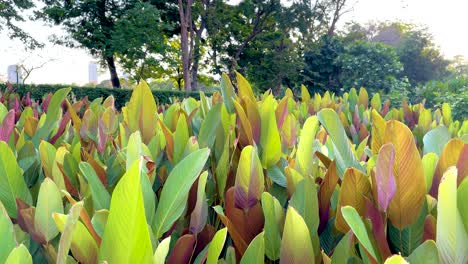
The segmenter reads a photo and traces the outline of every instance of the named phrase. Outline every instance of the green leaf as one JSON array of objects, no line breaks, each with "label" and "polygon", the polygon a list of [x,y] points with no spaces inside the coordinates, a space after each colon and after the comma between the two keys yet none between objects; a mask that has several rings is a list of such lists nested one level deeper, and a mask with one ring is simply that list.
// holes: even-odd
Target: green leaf
[{"label": "green leaf", "polygon": [[348,263],[348,259],[353,256],[355,255],[354,249],[354,245],[352,237],[352,231],[350,230],[339,242],[335,249],[334,249],[332,257],[331,256],[332,263]]},{"label": "green leaf", "polygon": [[[147,147],[142,142],[140,131],[136,131],[130,135],[128,142],[127,149],[126,158],[127,156],[126,165],[127,171],[133,163],[141,158],[144,153],[143,149]],[[146,175],[143,172],[141,175],[141,184],[144,202],[146,219],[148,223],[152,223],[154,215],[155,209],[155,195],[152,189],[151,183]],[[108,209],[106,208],[98,208],[101,209]]]},{"label": "green leaf", "polygon": [[143,142],[147,145],[155,133],[157,124],[157,107],[155,102],[154,97],[149,87],[144,80],[139,85],[137,85],[133,91],[130,99],[127,106],[122,109],[124,120],[127,124],[130,131],[128,132],[132,133],[136,131],[140,131],[142,135]]},{"label": "green leaf", "polygon": [[357,211],[353,207],[349,206],[345,206],[340,209],[345,220],[350,227],[354,234],[355,234],[359,241],[375,260],[380,261],[379,255],[377,250],[375,249],[365,225]]},{"label": "green leaf", "polygon": [[276,118],[274,106],[274,100],[272,95],[269,95],[262,104],[260,111],[261,123],[261,129],[260,144],[262,148],[261,157],[262,164],[265,169],[269,168],[277,163],[281,157],[282,153],[281,148],[281,142],[276,121]]},{"label": "green leaf", "polygon": [[438,250],[436,244],[433,240],[427,240],[423,243],[412,252],[411,255],[407,258],[410,263],[416,263],[435,264],[439,264],[439,257]]},{"label": "green leaf", "polygon": [[80,162],[79,167],[81,173],[88,182],[91,190],[92,198],[95,211],[96,210],[109,209],[111,197],[102,183],[95,172],[93,168],[89,163],[85,162]]},{"label": "green leaf", "polygon": [[189,131],[188,129],[186,120],[185,115],[181,114],[177,122],[177,126],[175,131],[173,135],[174,135],[174,148],[173,159],[173,163],[176,164],[183,158],[184,151],[186,147],[186,145],[189,139]]},{"label": "green leaf", "polygon": [[432,153],[428,153],[423,156],[422,161],[426,185],[426,189],[427,193],[431,189],[433,178],[435,171],[439,158],[437,154],[430,152]]},{"label": "green leaf", "polygon": [[264,233],[262,232],[253,239],[249,245],[242,258],[240,262],[240,264],[264,264],[265,246]]},{"label": "green leaf", "polygon": [[[81,211],[83,207],[83,200],[73,205],[70,209],[69,215],[66,220],[64,225],[61,226],[61,230],[62,236],[61,234],[57,255],[57,264],[65,264],[67,259],[68,254],[72,241],[72,235],[75,229]],[[54,213],[53,216],[54,221],[57,223],[56,217],[60,214]]]},{"label": "green leaf", "polygon": [[153,264],[164,264],[169,250],[171,239],[170,235],[169,237],[165,238],[158,246],[154,254],[153,260]]},{"label": "green leaf", "polygon": [[230,150],[229,143],[230,140],[229,135],[225,142],[223,150],[221,156],[217,162],[216,171],[215,169],[217,188],[218,186],[218,192],[219,196],[223,199],[224,197],[224,193],[230,165],[229,162],[229,156],[230,158],[229,151]]},{"label": "green leaf", "polygon": [[333,151],[335,158],[337,162],[337,170],[341,180],[343,178],[344,173],[347,167],[353,167],[365,172],[365,171],[359,163],[354,155],[353,150],[343,126],[337,114],[334,110],[326,108],[320,111],[317,115],[320,122],[325,128],[331,139],[333,144]]},{"label": "green leaf", "polygon": [[439,190],[437,208],[437,215],[436,242],[439,250],[440,258],[442,263],[467,263],[468,261],[468,236],[467,232],[464,227],[460,213],[457,208],[457,171],[455,167],[450,167],[444,174],[441,182],[439,186]]},{"label": "green leaf", "polygon": [[408,264],[408,263],[402,256],[398,255],[394,255],[389,258],[385,260],[384,264]]},{"label": "green leaf", "polygon": [[157,239],[163,235],[182,214],[185,208],[190,188],[198,177],[206,162],[210,153],[209,149],[205,148],[192,153],[189,155],[176,165],[170,173],[163,187],[153,223],[153,228]]},{"label": "green leaf", "polygon": [[34,225],[37,231],[42,234],[46,241],[49,241],[56,237],[59,231],[56,226],[52,217],[53,213],[59,213],[63,214],[63,206],[62,197],[60,192],[56,184],[49,178],[45,178],[40,188],[38,198],[37,205],[34,218]]},{"label": "green leaf", "polygon": [[422,209],[418,217],[414,223],[406,227],[401,230],[396,227],[390,222],[388,224],[388,236],[390,240],[390,243],[394,251],[399,252],[404,256],[408,256],[423,242],[424,232],[424,225],[426,217],[428,213],[428,207],[425,201]]},{"label": "green leaf", "polygon": [[281,239],[281,231],[283,226],[284,220],[284,214],[283,209],[278,200],[269,193],[264,191],[261,198],[262,207],[265,218],[265,225],[264,229],[265,241],[265,248],[267,257],[271,260],[275,260],[279,259],[280,255]]},{"label": "green leaf", "polygon": [[310,236],[310,233],[304,220],[298,212],[293,207],[289,206],[286,214],[286,218],[283,232],[283,236],[281,244],[281,251],[280,264],[291,263],[315,263],[315,260],[313,248]]},{"label": "green leaf", "polygon": [[216,104],[211,108],[207,114],[206,118],[202,122],[198,136],[198,140],[201,147],[205,147],[212,148],[216,137],[216,131],[218,127],[221,123],[221,119],[220,116],[221,112],[222,104]]},{"label": "green leaf", "polygon": [[105,227],[108,219],[109,211],[107,210],[98,210],[100,211],[95,211],[91,221],[93,227],[98,235],[101,237],[103,236]]},{"label": "green leaf", "polygon": [[14,230],[13,225],[4,206],[0,200],[0,238],[1,236],[0,243],[0,263],[4,263],[11,251],[16,247],[16,243]]},{"label": "green leaf", "polygon": [[61,119],[61,114],[62,112],[61,105],[70,91],[71,91],[71,88],[62,88],[54,93],[51,99],[47,109],[47,113],[46,118],[44,123],[37,131],[34,136],[32,140],[35,146],[38,146],[41,140],[48,140],[51,133],[57,126]]},{"label": "green leaf", "polygon": [[319,123],[316,116],[311,116],[305,121],[300,137],[296,156],[296,160],[298,168],[302,175],[307,175],[312,172],[313,158],[314,160],[313,151],[313,147],[316,133],[319,127]]},{"label": "green leaf", "polygon": [[221,91],[223,98],[224,103],[229,113],[232,114],[234,113],[234,108],[232,99],[236,97],[235,92],[234,94],[234,89],[228,76],[224,73],[222,74],[221,83]]},{"label": "green leaf", "polygon": [[3,204],[10,217],[17,218],[16,198],[19,198],[28,204],[32,204],[32,198],[24,180],[23,173],[22,169],[17,165],[16,158],[12,151],[9,147],[6,142],[0,140],[0,200]]},{"label": "green leaf", "polygon": [[[79,221],[73,219],[77,216],[78,210],[69,215],[65,215],[56,213],[53,214],[53,218],[57,227],[62,234],[61,240],[60,244],[68,243],[70,242],[62,242],[62,239],[66,239],[68,241],[72,238],[68,247],[71,249],[72,254],[75,259],[81,263],[97,263],[98,253],[98,247],[96,242],[89,232],[87,228]],[[64,257],[66,257],[64,261],[68,262],[69,258],[68,251],[69,250],[64,248],[65,253]],[[69,228],[74,226],[73,231]],[[59,246],[59,254],[60,252],[60,245]]]},{"label": "green leaf", "polygon": [[445,126],[440,126],[434,129],[433,129],[424,135],[423,139],[424,149],[423,153],[426,154],[432,152],[440,156],[444,147],[451,138],[451,136],[448,130]]},{"label": "green leaf", "polygon": [[300,181],[296,187],[295,191],[293,195],[290,200],[289,205],[295,208],[299,213],[302,217],[307,225],[312,243],[314,252],[319,253],[320,251],[320,245],[318,236],[317,232],[320,221],[319,212],[318,199],[316,185],[314,181],[311,177],[305,177],[304,180]]},{"label": "green leaf", "polygon": [[468,177],[466,177],[461,183],[458,188],[457,193],[457,201],[458,209],[464,225],[466,231],[468,232],[468,181]]},{"label": "green leaf", "polygon": [[124,175],[118,183],[112,195],[110,210],[99,253],[99,262],[106,261],[109,263],[151,263],[153,256],[153,252],[148,228],[146,220],[140,180],[142,161],[136,161]]},{"label": "green leaf", "polygon": [[25,245],[21,244],[19,246],[13,249],[4,263],[7,264],[31,264],[33,263],[31,254],[29,252]]},{"label": "green leaf", "polygon": [[262,167],[255,148],[249,145],[249,146],[244,147],[241,153],[236,174],[235,183],[235,203],[237,207],[246,210],[256,205],[264,189],[264,176]]},{"label": "green leaf", "polygon": [[227,234],[227,227],[217,231],[209,245],[208,252],[208,254],[206,262],[208,264],[213,264],[217,263],[220,254],[224,246],[225,241]]},{"label": "green leaf", "polygon": [[203,229],[205,227],[208,215],[208,207],[205,189],[208,175],[207,170],[200,175],[198,183],[197,194],[197,198],[195,206],[191,214],[190,221],[190,227],[189,229],[191,234],[196,234],[200,233]]}]

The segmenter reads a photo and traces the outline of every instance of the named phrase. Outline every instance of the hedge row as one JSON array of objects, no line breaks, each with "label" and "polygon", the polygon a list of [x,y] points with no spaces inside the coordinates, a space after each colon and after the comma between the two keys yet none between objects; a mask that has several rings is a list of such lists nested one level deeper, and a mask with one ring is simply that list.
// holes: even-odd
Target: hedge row
[{"label": "hedge row", "polygon": [[[126,89],[114,89],[99,87],[84,87],[68,85],[54,85],[43,84],[39,85],[15,85],[15,91],[21,96],[26,95],[28,91],[32,99],[42,99],[43,96],[49,93],[53,93],[57,90],[66,87],[72,87],[72,93],[78,98],[84,98],[86,95],[90,101],[101,97],[105,98],[111,95],[113,95],[115,99],[115,106],[119,109],[127,103],[131,96],[132,90]],[[200,95],[199,92],[189,92],[170,90],[153,90],[152,93],[157,103],[162,104],[167,104],[172,103],[171,99],[175,98],[182,99],[188,97],[192,97],[198,100]],[[0,90],[4,90],[6,87],[6,83],[0,83]],[[205,92],[206,95],[211,95],[211,92]]]}]

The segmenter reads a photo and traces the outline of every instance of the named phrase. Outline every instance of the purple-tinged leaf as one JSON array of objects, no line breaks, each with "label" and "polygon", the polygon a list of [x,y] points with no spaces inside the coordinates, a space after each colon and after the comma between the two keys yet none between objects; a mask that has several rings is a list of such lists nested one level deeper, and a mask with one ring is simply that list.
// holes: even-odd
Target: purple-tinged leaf
[{"label": "purple-tinged leaf", "polygon": [[55,144],[56,140],[65,132],[65,129],[71,118],[70,119],[70,114],[68,111],[63,117],[61,120],[57,133],[51,138],[50,142],[51,144]]},{"label": "purple-tinged leaf", "polygon": [[366,215],[371,221],[373,228],[373,232],[382,257],[385,259],[392,255],[386,237],[386,232],[385,234],[386,227],[385,218],[383,218],[381,213],[370,200],[366,199]]},{"label": "purple-tinged leaf", "polygon": [[263,169],[255,149],[251,146],[247,146],[242,150],[236,175],[235,186],[235,204],[237,208],[242,209],[246,211],[255,206],[259,200],[264,188],[264,178]]},{"label": "purple-tinged leaf", "polygon": [[190,259],[192,258],[192,255],[196,240],[194,235],[190,234],[186,234],[179,238],[176,243],[168,259],[167,263],[171,264],[172,263],[176,264],[181,263],[190,263]]},{"label": "purple-tinged leaf", "polygon": [[395,158],[395,151],[394,147],[392,143],[387,143],[380,148],[377,159],[376,170],[376,176],[377,194],[379,210],[385,213],[389,205],[396,192],[396,186],[395,179],[393,173],[393,169]]},{"label": "purple-tinged leaf", "polygon": [[97,149],[99,153],[104,153],[106,144],[108,139],[108,135],[104,132],[103,126],[104,126],[102,119],[99,119],[98,122],[98,140]]},{"label": "purple-tinged leaf", "polygon": [[208,205],[206,201],[206,197],[205,188],[208,174],[206,170],[205,172],[200,175],[198,182],[197,198],[195,207],[191,214],[190,221],[190,232],[193,234],[197,234],[201,232],[206,224],[208,213]]},{"label": "purple-tinged leaf", "polygon": [[[327,171],[322,182],[318,193],[319,209],[320,222],[318,232],[320,235],[325,228],[328,222],[329,218],[330,204],[330,200],[338,182],[339,178],[336,168],[336,162],[337,161],[333,160],[328,167]],[[316,154],[320,154],[317,151]]]},{"label": "purple-tinged leaf", "polygon": [[12,132],[14,128],[15,122],[15,112],[14,110],[10,110],[4,118],[0,125],[0,141],[3,141],[8,142],[9,139]]}]

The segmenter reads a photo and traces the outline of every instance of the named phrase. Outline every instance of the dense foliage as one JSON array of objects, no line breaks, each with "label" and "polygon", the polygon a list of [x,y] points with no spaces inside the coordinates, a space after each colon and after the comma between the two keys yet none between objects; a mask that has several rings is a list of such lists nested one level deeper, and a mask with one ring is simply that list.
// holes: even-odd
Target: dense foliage
[{"label": "dense foliage", "polygon": [[288,89],[282,98],[275,98],[269,91],[256,98],[250,84],[237,73],[238,94],[225,74],[222,79],[221,90],[208,97],[200,92],[200,100],[188,98],[167,106],[157,105],[148,86],[143,82],[134,89],[127,105],[117,112],[113,96],[91,102],[70,97],[71,88],[60,89],[41,103],[9,93],[2,93],[0,110],[0,262],[13,263],[210,263],[274,263],[342,263],[355,262],[376,263],[466,263],[468,259],[468,211],[465,203],[468,193],[468,120],[454,120],[448,103],[434,110],[421,104],[402,103],[402,108],[391,108],[388,101],[382,103],[379,93],[369,98],[366,89],[352,89],[341,97],[328,92],[311,96],[304,86],[296,96]]},{"label": "dense foliage", "polygon": [[[121,109],[131,97],[132,90],[126,89],[113,89],[101,87],[83,86],[70,86],[71,90],[71,94],[75,98],[86,98],[92,101],[101,98],[106,98],[113,95],[114,100],[114,104],[117,109]],[[7,92],[5,95],[15,98],[16,99],[10,101],[15,104],[16,101],[21,101],[21,97],[26,96],[29,98],[34,98],[37,100],[50,99],[51,95],[50,93],[54,93],[63,87],[63,85],[28,85],[10,86],[8,89],[6,84],[0,83],[0,90],[9,91],[13,91],[15,92],[12,96],[11,92]],[[199,100],[199,92],[189,92],[173,90],[151,90],[152,94],[156,102],[160,104],[171,104],[177,99],[181,100],[188,97],[192,97]],[[205,92],[208,96],[212,94],[211,92]]]}]

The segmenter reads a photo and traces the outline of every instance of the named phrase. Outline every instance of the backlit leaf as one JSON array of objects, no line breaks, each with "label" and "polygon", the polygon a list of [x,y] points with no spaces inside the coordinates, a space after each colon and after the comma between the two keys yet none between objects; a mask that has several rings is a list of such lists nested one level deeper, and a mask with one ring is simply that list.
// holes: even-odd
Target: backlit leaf
[{"label": "backlit leaf", "polygon": [[285,223],[283,233],[283,237],[281,242],[280,259],[280,263],[315,263],[315,256],[310,236],[310,233],[304,220],[298,212],[292,207],[288,207],[286,215]]},{"label": "backlit leaf", "polygon": [[115,188],[112,196],[108,219],[105,229],[99,253],[99,262],[106,261],[109,263],[127,263],[131,262],[142,263],[151,263],[153,256],[153,251],[147,226],[140,180],[142,161],[136,161],[126,173],[122,177]]},{"label": "backlit leaf", "polygon": [[393,168],[393,173],[396,184],[396,192],[388,208],[388,216],[393,225],[401,230],[415,222],[419,215],[424,202],[426,190],[425,184],[424,172],[420,155],[418,150],[415,144],[413,135],[407,126],[400,122],[392,120],[387,122],[385,133],[384,142],[393,144],[395,151],[395,160]]},{"label": "backlit leaf", "polygon": [[16,158],[12,151],[6,142],[0,141],[0,200],[3,204],[9,216],[13,218],[17,218],[17,210],[15,198],[19,198],[30,205],[32,202],[32,198],[24,180],[23,173],[22,169],[17,165]]}]

